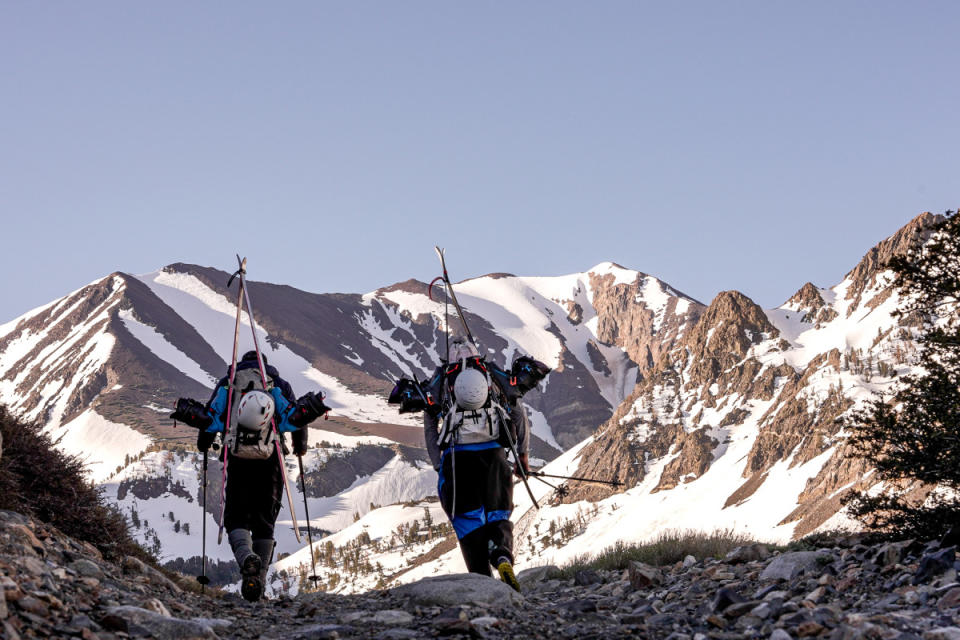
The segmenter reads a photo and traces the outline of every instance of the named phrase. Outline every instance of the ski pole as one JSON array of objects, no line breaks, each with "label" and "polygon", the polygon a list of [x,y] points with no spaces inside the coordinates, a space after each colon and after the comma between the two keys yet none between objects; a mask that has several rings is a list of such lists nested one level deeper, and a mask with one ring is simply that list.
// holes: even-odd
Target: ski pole
[{"label": "ski pole", "polygon": [[539,505],[531,489],[527,479],[527,473],[524,469],[517,451],[512,434],[509,431],[508,423],[505,418],[502,418],[503,428],[507,429],[506,434],[509,447],[514,457],[519,474],[528,494],[532,501],[535,508],[539,511]]},{"label": "ski pole", "polygon": [[[316,569],[312,537],[311,524],[308,509],[307,496],[306,492],[302,456],[298,455],[298,459],[302,492],[304,501],[304,511],[307,527],[308,542],[309,546],[313,574],[308,578],[313,581],[315,586],[320,577],[316,575]],[[307,428],[305,426],[301,428]]]},{"label": "ski pole", "polygon": [[529,476],[538,480],[542,483],[553,489],[558,497],[562,498],[568,495],[569,491],[566,486],[562,485],[560,486],[556,486],[548,482],[533,472],[530,472]]},{"label": "ski pole", "polygon": [[[294,534],[298,543],[302,542],[296,517],[294,504],[287,476],[281,442],[275,417],[271,417],[271,427],[274,434],[276,451],[282,479],[286,494],[290,511]],[[246,304],[259,371],[264,389],[267,389],[267,379],[258,340],[252,307],[245,278],[245,259],[241,263],[242,267],[238,272],[242,291]],[[237,259],[241,261],[238,254]]]},{"label": "ski pole", "polygon": [[623,483],[617,481],[580,477],[556,475],[537,471],[531,471],[528,475],[536,477],[546,477],[574,481],[596,483],[617,487],[622,486]]},{"label": "ski pole", "polygon": [[196,580],[201,584],[201,592],[205,594],[205,587],[210,581],[205,573],[206,567],[206,506],[207,484],[207,478],[208,460],[207,453],[204,449],[203,454],[203,483],[202,487],[203,493],[203,499],[201,505],[202,527],[202,561],[201,574],[196,576]]},{"label": "ski pole", "polygon": [[[232,408],[232,400],[237,358],[240,321],[242,313],[243,290],[244,284],[241,278],[238,295],[231,366],[228,377],[227,411],[224,417],[224,426],[221,495],[221,509],[217,541],[218,545],[222,543],[226,502],[226,492],[228,452],[227,437],[229,433]],[[246,259],[240,260],[238,255],[239,269],[228,280],[228,289],[236,275],[245,271]]]}]

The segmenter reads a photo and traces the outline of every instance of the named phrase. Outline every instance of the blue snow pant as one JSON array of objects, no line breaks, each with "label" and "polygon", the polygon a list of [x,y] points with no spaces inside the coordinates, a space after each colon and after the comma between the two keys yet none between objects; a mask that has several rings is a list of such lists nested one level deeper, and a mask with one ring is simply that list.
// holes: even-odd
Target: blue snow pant
[{"label": "blue snow pant", "polygon": [[468,571],[491,576],[491,565],[503,557],[513,563],[513,525],[510,519],[513,507],[512,496],[513,492],[512,469],[503,448],[497,446],[478,450],[448,450],[443,453],[438,489],[442,507],[453,524]]}]

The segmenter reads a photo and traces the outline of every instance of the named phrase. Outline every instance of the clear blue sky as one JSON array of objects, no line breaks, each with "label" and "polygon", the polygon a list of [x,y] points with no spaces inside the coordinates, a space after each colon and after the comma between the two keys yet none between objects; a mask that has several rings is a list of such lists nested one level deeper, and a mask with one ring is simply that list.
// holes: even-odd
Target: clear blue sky
[{"label": "clear blue sky", "polygon": [[739,289],[767,308],[781,303],[805,282],[835,285],[868,248],[921,212],[960,207],[959,2],[937,2],[448,2],[33,2],[9,0],[0,4],[0,201],[2,224],[0,323],[116,270],[142,274],[178,260],[231,269],[236,251],[251,257],[250,276],[318,292],[363,292],[411,277],[428,280],[438,272],[432,245],[446,245],[454,280],[496,271],[541,275],[570,273],[608,259],[653,274],[706,303],[720,290]]}]

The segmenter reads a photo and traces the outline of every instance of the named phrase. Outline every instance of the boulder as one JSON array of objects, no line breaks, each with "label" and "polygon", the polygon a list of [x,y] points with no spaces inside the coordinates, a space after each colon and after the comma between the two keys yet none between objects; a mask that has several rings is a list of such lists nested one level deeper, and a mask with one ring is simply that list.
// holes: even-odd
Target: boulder
[{"label": "boulder", "polygon": [[523,597],[509,586],[498,580],[478,574],[468,573],[428,577],[416,582],[399,586],[389,591],[395,595],[422,606],[449,606],[462,605],[487,606],[504,604],[519,605],[523,603]]},{"label": "boulder", "polygon": [[541,582],[556,577],[560,576],[560,569],[554,565],[545,565],[524,569],[516,574],[517,580],[523,584],[531,584]]},{"label": "boulder", "polygon": [[629,581],[633,589],[643,589],[652,586],[660,585],[663,581],[663,577],[661,571],[657,568],[638,561],[631,561],[628,567],[627,572]]},{"label": "boulder", "polygon": [[775,558],[764,570],[759,577],[764,581],[789,581],[804,573],[809,572],[822,564],[827,564],[832,561],[832,557],[829,553],[818,551],[803,551],[786,553]]},{"label": "boulder", "polygon": [[139,607],[129,606],[108,607],[106,616],[100,623],[109,630],[123,632],[133,636],[146,636],[162,640],[179,640],[214,639],[218,637],[211,626],[200,620],[185,620],[162,615]]},{"label": "boulder", "polygon": [[769,557],[770,553],[766,545],[755,543],[738,547],[727,553],[724,559],[727,563],[736,564],[765,560]]}]

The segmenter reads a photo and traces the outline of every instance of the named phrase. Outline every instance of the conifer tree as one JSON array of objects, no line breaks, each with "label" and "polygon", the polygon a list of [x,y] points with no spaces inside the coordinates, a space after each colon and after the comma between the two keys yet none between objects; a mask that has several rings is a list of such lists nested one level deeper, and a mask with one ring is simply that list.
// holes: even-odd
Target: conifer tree
[{"label": "conifer tree", "polygon": [[871,530],[899,536],[929,539],[940,536],[960,521],[960,216],[950,210],[928,229],[918,230],[917,242],[907,254],[893,258],[888,265],[896,275],[895,283],[905,303],[897,315],[919,329],[918,374],[902,376],[891,401],[875,398],[863,409],[853,414],[849,424],[853,450],[876,467],[876,478],[883,483],[882,491],[853,494],[847,501],[851,513]]}]

